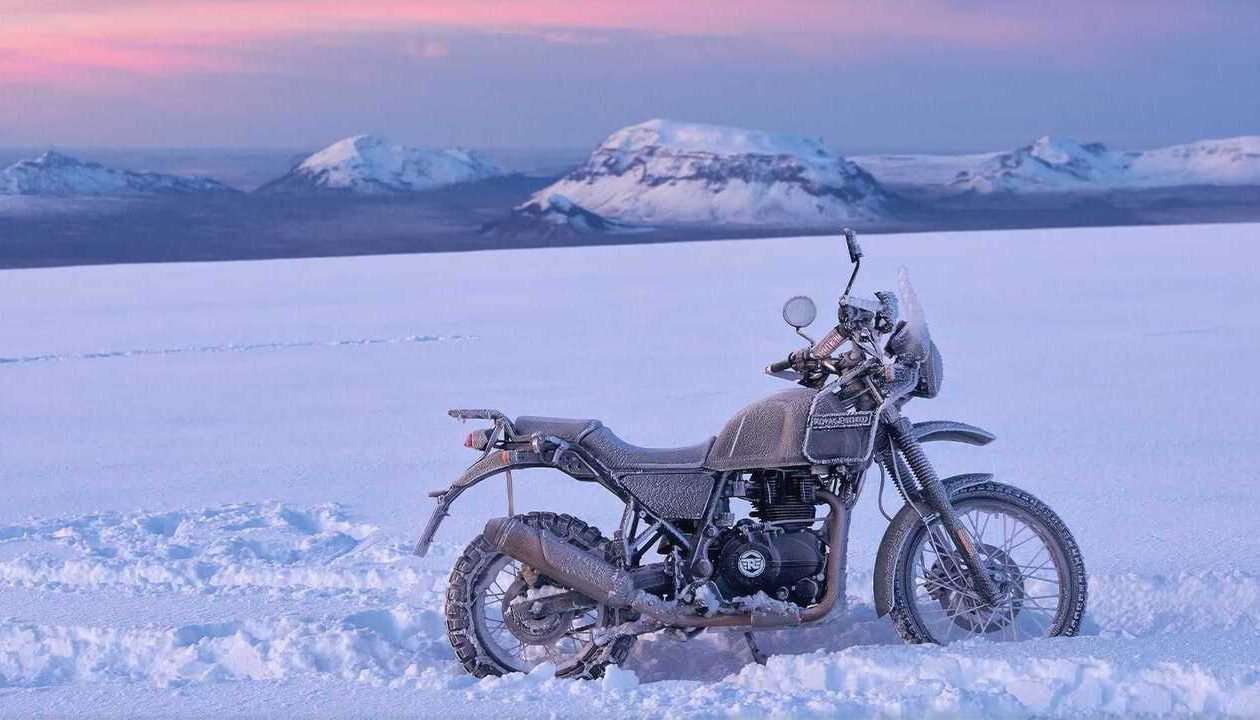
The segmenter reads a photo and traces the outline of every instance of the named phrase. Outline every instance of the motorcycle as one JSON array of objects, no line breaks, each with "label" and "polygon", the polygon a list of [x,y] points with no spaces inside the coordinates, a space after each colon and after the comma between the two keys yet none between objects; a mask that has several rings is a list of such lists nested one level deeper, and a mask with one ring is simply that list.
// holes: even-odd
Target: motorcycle
[{"label": "motorcycle", "polygon": [[[850,511],[862,493],[870,466],[879,469],[881,499],[888,478],[903,500],[880,541],[874,572],[874,606],[908,643],[946,643],[973,638],[1007,641],[1076,634],[1085,611],[1087,588],[1082,554],[1064,522],[1032,494],[977,472],[940,478],[923,447],[937,440],[987,446],[996,436],[978,427],[951,421],[911,422],[902,411],[911,398],[935,398],[943,380],[941,359],[904,268],[896,291],[875,292],[873,299],[850,295],[863,255],[852,231],[844,230],[852,272],[838,303],[837,323],[817,342],[803,332],[816,318],[816,305],[803,295],[786,302],[782,317],[809,345],[766,367],[766,373],[799,385],[750,404],[731,419],[716,437],[684,448],[645,448],[628,444],[597,420],[523,416],[511,419],[498,410],[451,410],[452,418],[490,421],[464,441],[482,455],[449,487],[431,494],[437,503],[414,552],[423,557],[453,502],[469,488],[497,474],[507,475],[509,514],[492,519],[455,562],[444,606],[449,640],[462,667],[477,677],[521,671],[552,661],[559,677],[593,678],[626,658],[638,635],[660,631],[684,641],[710,628],[743,629],[754,659],[764,662],[752,632],[819,622],[844,603]],[[578,481],[598,483],[625,504],[621,522],[611,538],[575,517],[547,512],[513,513],[511,472],[523,468],[555,468]]]}]

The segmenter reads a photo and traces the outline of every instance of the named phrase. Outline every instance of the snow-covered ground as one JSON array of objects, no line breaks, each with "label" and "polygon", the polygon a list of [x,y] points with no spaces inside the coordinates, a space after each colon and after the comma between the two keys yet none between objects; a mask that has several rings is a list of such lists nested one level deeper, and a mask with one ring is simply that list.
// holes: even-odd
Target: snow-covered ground
[{"label": "snow-covered ground", "polygon": [[[1092,577],[1085,636],[1009,645],[904,646],[871,608],[870,569],[883,526],[871,489],[856,512],[847,613],[805,631],[768,636],[769,666],[752,666],[739,636],[710,635],[684,646],[659,638],[640,643],[627,669],[596,683],[550,680],[545,672],[480,681],[463,675],[444,640],[440,603],[450,563],[484,520],[503,511],[502,485],[488,482],[461,498],[428,559],[407,554],[431,504],[424,493],[447,484],[474,456],[459,445],[468,429],[444,417],[447,407],[492,406],[510,412],[601,417],[626,438],[645,444],[691,442],[712,433],[745,402],[784,387],[759,369],[796,346],[777,314],[783,298],[806,291],[827,308],[845,281],[841,243],[822,238],[264,262],[102,267],[0,272],[0,679],[0,715],[214,715],[496,717],[1005,715],[1160,714],[1260,716],[1260,484],[1255,467],[1260,391],[1250,375],[1260,347],[1260,292],[1254,276],[1260,225],[868,236],[861,291],[891,286],[897,264],[908,264],[948,367],[942,396],[908,406],[913,418],[958,418],[990,428],[1000,439],[988,448],[931,447],[944,472],[990,471],[1047,499],[1077,533]],[[597,489],[540,472],[518,475],[518,506],[572,511],[610,530],[617,508]]]}]

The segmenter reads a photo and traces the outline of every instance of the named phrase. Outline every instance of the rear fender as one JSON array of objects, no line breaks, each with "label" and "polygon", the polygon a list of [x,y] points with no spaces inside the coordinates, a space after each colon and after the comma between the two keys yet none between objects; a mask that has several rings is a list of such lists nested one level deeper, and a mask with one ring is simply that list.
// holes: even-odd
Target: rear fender
[{"label": "rear fender", "polygon": [[[914,508],[906,503],[897,514],[887,528],[879,546],[874,570],[873,587],[874,602],[877,616],[881,617],[891,612],[893,601],[893,585],[896,568],[896,553],[906,535],[922,522]],[[987,473],[969,473],[948,477],[942,481],[949,496],[965,488],[991,481],[994,475]]]},{"label": "rear fender", "polygon": [[488,478],[512,469],[523,469],[549,466],[538,454],[526,451],[494,450],[485,455],[472,465],[447,489],[430,493],[436,500],[436,505],[413,552],[420,557],[425,556],[441,523],[449,514],[449,507],[464,491]]}]

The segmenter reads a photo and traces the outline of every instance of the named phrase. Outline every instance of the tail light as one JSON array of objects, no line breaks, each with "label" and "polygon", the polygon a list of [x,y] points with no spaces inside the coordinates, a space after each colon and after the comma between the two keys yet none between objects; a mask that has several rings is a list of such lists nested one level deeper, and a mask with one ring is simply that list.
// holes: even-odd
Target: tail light
[{"label": "tail light", "polygon": [[480,451],[485,451],[489,445],[491,431],[488,429],[481,429],[470,432],[465,439],[463,445],[468,448]]}]

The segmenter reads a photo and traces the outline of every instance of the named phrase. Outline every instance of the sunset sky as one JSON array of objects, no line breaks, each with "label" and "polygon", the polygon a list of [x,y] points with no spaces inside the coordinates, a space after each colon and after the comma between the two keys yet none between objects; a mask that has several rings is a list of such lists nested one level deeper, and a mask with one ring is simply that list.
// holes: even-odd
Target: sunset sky
[{"label": "sunset sky", "polygon": [[951,0],[805,0],[776,2],[652,0],[507,2],[502,0],[334,2],[327,0],[0,0],[0,146],[314,146],[356,132],[377,132],[408,144],[498,147],[585,147],[622,125],[654,117],[741,125],[821,136],[838,151],[998,149],[1050,132],[1137,148],[1207,137],[1260,133],[1260,3],[1247,0]]}]

